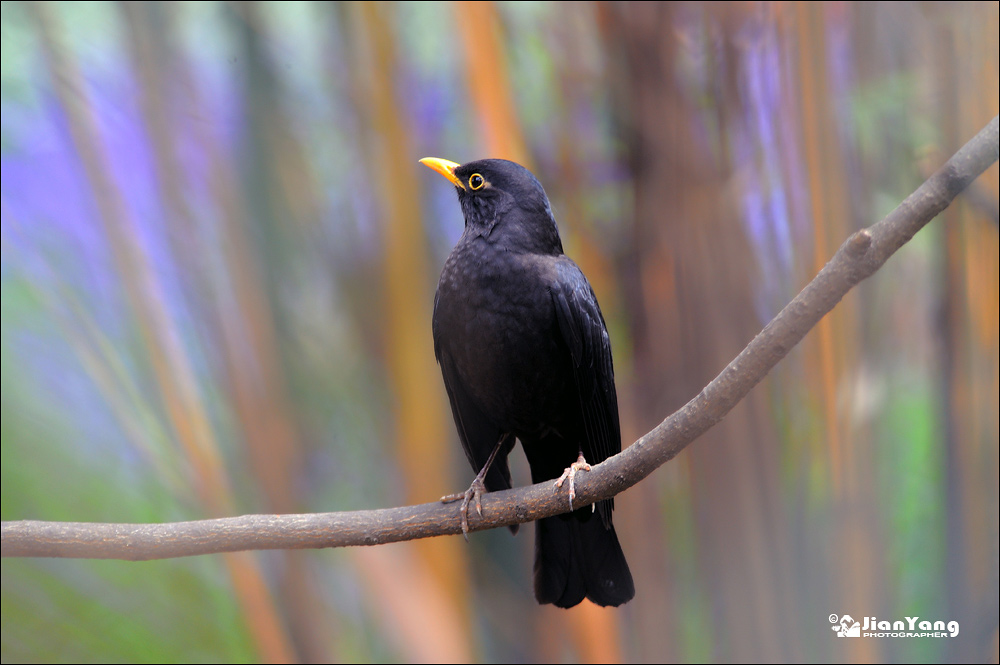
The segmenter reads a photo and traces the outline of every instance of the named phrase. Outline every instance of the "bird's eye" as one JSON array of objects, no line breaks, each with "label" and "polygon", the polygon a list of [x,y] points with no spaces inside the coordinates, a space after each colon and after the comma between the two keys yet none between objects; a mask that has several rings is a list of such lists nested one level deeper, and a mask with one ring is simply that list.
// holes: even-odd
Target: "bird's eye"
[{"label": "bird's eye", "polygon": [[479,174],[477,173],[472,175],[469,179],[469,185],[472,190],[478,190],[482,188],[485,184],[485,179]]}]

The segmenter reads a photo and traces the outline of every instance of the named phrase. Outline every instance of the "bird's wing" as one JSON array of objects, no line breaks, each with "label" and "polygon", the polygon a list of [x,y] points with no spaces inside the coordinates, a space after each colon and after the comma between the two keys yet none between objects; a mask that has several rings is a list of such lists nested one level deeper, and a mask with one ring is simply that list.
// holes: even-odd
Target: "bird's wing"
[{"label": "bird's wing", "polygon": [[588,462],[599,463],[621,451],[621,436],[610,341],[604,320],[595,295],[588,281],[575,263],[565,257],[559,257],[552,293],[560,332],[569,350],[574,368],[575,380],[585,427],[585,439],[581,445]]}]

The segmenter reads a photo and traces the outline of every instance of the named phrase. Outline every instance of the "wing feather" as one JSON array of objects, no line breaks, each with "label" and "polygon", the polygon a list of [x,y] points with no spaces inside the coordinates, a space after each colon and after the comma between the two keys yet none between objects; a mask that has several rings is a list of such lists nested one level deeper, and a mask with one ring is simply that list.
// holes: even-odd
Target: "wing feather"
[{"label": "wing feather", "polygon": [[[621,435],[610,341],[605,322],[593,290],[580,269],[568,257],[558,263],[557,277],[551,290],[560,332],[572,359],[576,388],[583,418],[585,435],[581,447],[587,461],[596,465],[621,451]],[[601,502],[600,511],[605,521],[609,521],[611,503]]]}]

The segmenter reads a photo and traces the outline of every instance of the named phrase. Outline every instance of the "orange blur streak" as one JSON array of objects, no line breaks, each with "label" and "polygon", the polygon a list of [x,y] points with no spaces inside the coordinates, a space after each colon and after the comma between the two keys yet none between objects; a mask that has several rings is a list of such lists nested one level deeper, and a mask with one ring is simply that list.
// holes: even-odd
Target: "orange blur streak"
[{"label": "orange blur streak", "polygon": [[[823,59],[823,30],[815,27],[818,19],[812,14],[822,8],[810,8],[807,3],[797,3],[796,12],[799,48],[803,51],[798,59],[803,143],[808,173],[810,200],[813,222],[813,273],[822,268],[829,253],[827,234],[829,208],[825,196],[824,178],[827,172],[823,164],[823,147],[821,143],[823,114],[819,106],[819,101],[825,97],[825,63]],[[819,364],[820,390],[830,457],[831,479],[836,493],[842,490],[844,465],[841,434],[836,408],[836,380],[834,364],[833,318],[827,315],[816,325],[817,354],[809,354]],[[816,37],[820,37],[820,45],[810,47]]]},{"label": "orange blur streak", "polygon": [[[389,376],[396,402],[396,437],[402,470],[406,478],[408,503],[433,500],[449,492],[455,482],[448,471],[449,409],[444,399],[440,374],[435,362],[431,334],[432,296],[429,279],[431,274],[420,213],[418,178],[423,171],[412,151],[409,130],[400,111],[407,106],[396,97],[393,75],[397,69],[395,49],[390,22],[392,6],[356,2],[352,8],[360,39],[366,42],[367,60],[359,65],[369,69],[357,83],[364,86],[359,96],[371,122],[372,138],[365,151],[371,170],[369,179],[381,208],[383,227],[384,310]],[[408,551],[417,553],[420,573],[429,576],[451,609],[434,617],[439,629],[452,636],[448,645],[441,644],[440,658],[457,653],[470,660],[472,651],[466,607],[467,573],[462,540],[454,538],[435,538],[408,543]],[[377,176],[386,165],[404,165],[396,169],[391,188],[378,186],[383,180]],[[369,587],[377,594],[399,585],[375,584]],[[379,572],[389,580],[398,578],[398,571],[384,568]],[[414,606],[413,623],[426,620]],[[381,597],[380,606],[396,601]]]},{"label": "orange blur streak", "polygon": [[510,159],[532,169],[529,152],[524,141],[513,100],[507,66],[506,51],[500,35],[501,26],[494,3],[462,1],[454,4],[455,17],[462,44],[467,83],[479,129],[480,146],[486,154],[457,156],[462,161],[483,157]]}]

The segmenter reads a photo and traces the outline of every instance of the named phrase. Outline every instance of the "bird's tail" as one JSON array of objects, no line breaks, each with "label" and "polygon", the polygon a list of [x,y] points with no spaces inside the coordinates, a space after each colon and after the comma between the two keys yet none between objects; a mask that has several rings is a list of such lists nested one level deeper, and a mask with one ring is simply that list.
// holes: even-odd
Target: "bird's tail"
[{"label": "bird's tail", "polygon": [[581,602],[585,596],[600,606],[618,606],[632,599],[635,593],[633,580],[613,526],[606,527],[600,517],[588,507],[571,513],[538,520],[536,526],[534,581],[536,599],[540,604],[550,603],[562,608],[569,608]]}]

